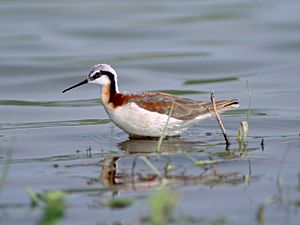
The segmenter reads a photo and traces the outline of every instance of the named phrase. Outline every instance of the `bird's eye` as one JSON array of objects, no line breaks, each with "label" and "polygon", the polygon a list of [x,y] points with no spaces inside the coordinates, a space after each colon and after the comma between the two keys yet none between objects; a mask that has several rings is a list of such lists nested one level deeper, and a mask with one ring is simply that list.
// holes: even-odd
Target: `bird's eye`
[{"label": "bird's eye", "polygon": [[94,80],[100,77],[101,75],[101,74],[98,70],[97,72],[91,73],[89,76],[90,79],[93,80]]}]

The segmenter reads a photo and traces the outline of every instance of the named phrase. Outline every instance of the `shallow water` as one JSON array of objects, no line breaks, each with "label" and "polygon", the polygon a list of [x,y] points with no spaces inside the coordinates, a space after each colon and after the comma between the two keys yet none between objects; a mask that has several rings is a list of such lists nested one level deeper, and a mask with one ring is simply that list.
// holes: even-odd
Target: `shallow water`
[{"label": "shallow water", "polygon": [[[36,224],[44,208],[39,207],[32,210],[26,188],[30,187],[35,190],[64,190],[71,193],[66,197],[67,209],[61,224],[136,224],[148,215],[148,196],[161,185],[158,179],[149,179],[156,175],[141,158],[146,155],[162,174],[166,165],[171,165],[174,170],[168,171],[164,182],[178,193],[180,199],[173,214],[173,224],[215,224],[221,220],[226,224],[256,224],[256,212],[267,198],[274,196],[281,200],[267,206],[265,212],[266,224],[299,224],[299,185],[300,81],[299,77],[300,69],[300,3],[296,1],[163,1],[142,2],[138,1],[92,1],[85,3],[78,1],[57,1],[45,2],[29,0],[25,1],[0,1],[0,151],[1,173],[8,167],[4,164],[9,160],[8,173],[0,193],[0,224]],[[111,123],[101,105],[99,88],[87,85],[64,94],[60,91],[84,79],[93,63],[110,63],[118,71],[120,89],[130,91],[165,91],[195,99],[209,100],[209,93],[214,89],[217,99],[239,98],[241,108],[221,116],[232,142],[232,153],[225,152],[222,134],[213,119],[201,123],[193,127],[182,138],[164,140],[159,158],[155,153],[157,142],[152,140],[129,140],[126,134]],[[248,153],[237,151],[236,135],[241,121],[246,120],[250,103]],[[129,198],[135,200],[132,206],[118,210],[105,207],[102,203],[111,198]],[[191,158],[202,160],[214,159],[220,162],[203,168],[195,166]],[[106,164],[115,164],[118,177],[113,182],[106,177],[112,171]],[[261,144],[262,138],[264,142],[263,150]]]}]

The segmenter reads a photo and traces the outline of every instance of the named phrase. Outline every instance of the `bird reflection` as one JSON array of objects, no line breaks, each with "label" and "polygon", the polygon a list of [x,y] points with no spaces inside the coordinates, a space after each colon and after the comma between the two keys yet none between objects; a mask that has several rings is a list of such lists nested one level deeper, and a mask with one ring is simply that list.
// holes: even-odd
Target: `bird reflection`
[{"label": "bird reflection", "polygon": [[[125,141],[118,144],[118,147],[122,150],[129,154],[149,154],[157,152],[158,140],[159,139],[130,139]],[[163,154],[166,153],[180,153],[190,151],[194,151],[198,149],[199,149],[201,143],[203,143],[204,142],[196,141],[186,141],[182,139],[179,137],[170,137],[168,138],[163,140],[162,144],[160,147],[159,152]]]},{"label": "bird reflection", "polygon": [[117,178],[117,160],[120,158],[118,157],[113,157],[105,159],[102,165],[102,172],[100,177],[101,179],[101,181],[105,187],[107,187],[115,185],[121,184],[123,183],[118,183]]},{"label": "bird reflection", "polygon": [[[109,192],[115,195],[122,191],[148,191],[153,190],[162,184],[166,185],[182,183],[193,183],[211,186],[226,184],[237,185],[243,183],[248,183],[250,178],[253,178],[250,172],[247,176],[239,171],[228,171],[225,163],[223,167],[222,163],[214,164],[209,163],[205,166],[197,166],[188,156],[194,155],[198,159],[205,161],[212,160],[217,157],[219,162],[228,161],[227,157],[222,154],[216,154],[212,159],[210,154],[203,150],[207,145],[197,141],[186,141],[179,138],[170,138],[164,140],[160,150],[161,157],[156,157],[157,147],[158,140],[126,140],[117,145],[126,154],[118,154],[118,156],[107,156],[101,163],[102,170],[98,177],[88,181],[89,186],[100,182],[104,187],[108,188]],[[152,164],[158,172],[157,174],[149,164]],[[147,157],[148,164],[143,160]]]}]

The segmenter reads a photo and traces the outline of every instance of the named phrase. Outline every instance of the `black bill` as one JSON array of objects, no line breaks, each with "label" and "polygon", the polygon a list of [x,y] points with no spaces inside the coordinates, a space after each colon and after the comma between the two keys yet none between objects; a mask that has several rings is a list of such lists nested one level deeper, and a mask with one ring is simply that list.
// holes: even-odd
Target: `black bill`
[{"label": "black bill", "polygon": [[66,89],[61,92],[64,93],[74,88],[85,84],[89,82],[88,81],[86,78],[85,80],[77,84]]}]

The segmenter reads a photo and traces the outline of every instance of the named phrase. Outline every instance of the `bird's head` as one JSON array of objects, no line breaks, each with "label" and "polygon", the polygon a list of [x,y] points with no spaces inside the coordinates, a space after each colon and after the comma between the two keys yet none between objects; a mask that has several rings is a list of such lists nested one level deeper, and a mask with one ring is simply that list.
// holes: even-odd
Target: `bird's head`
[{"label": "bird's head", "polygon": [[113,85],[116,89],[117,93],[118,92],[117,79],[117,74],[116,72],[110,65],[106,64],[96,64],[98,65],[94,65],[92,69],[89,73],[86,79],[81,82],[66,89],[62,92],[64,93],[74,88],[88,83],[91,84],[96,84],[102,86]]}]

